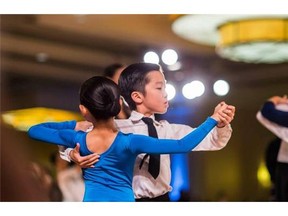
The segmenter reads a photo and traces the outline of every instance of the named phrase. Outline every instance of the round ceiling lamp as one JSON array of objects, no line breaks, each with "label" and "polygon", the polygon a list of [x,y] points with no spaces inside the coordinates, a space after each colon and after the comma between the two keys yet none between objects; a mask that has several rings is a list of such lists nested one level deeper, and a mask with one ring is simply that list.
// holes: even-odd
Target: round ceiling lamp
[{"label": "round ceiling lamp", "polygon": [[184,15],[176,18],[172,25],[172,30],[178,35],[188,40],[205,45],[215,46],[217,54],[224,58],[236,61],[251,63],[277,63],[288,62],[288,15],[235,15]]}]

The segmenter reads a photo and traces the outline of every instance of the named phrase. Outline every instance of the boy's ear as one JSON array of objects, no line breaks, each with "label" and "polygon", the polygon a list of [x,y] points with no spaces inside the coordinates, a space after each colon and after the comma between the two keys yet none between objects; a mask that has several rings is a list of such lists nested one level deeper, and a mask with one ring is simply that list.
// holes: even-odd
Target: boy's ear
[{"label": "boy's ear", "polygon": [[131,93],[131,97],[133,101],[137,104],[139,104],[143,102],[143,98],[144,98],[143,94],[137,91],[135,91]]}]

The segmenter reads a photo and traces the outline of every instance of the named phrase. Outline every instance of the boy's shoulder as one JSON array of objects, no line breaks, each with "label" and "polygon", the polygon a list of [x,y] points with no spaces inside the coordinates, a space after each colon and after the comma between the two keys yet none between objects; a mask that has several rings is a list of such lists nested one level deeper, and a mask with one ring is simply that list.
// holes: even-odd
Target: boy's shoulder
[{"label": "boy's shoulder", "polygon": [[131,119],[116,119],[114,120],[116,125],[129,125],[133,123]]},{"label": "boy's shoulder", "polygon": [[[140,119],[136,120],[132,119],[115,119],[115,123],[117,128],[123,132],[136,132],[139,130],[144,130],[141,128],[146,127],[146,124]],[[164,127],[166,128],[170,126],[168,125],[172,125],[166,120],[162,120],[158,121],[154,121],[154,122],[156,126]]]},{"label": "boy's shoulder", "polygon": [[163,119],[158,121],[156,120],[157,125],[158,124],[163,125],[168,125],[171,123],[166,120]]},{"label": "boy's shoulder", "polygon": [[[117,125],[132,125],[140,123],[143,124],[143,122],[139,121],[142,119],[138,120],[134,120],[129,118],[130,119],[115,119],[116,126]],[[157,121],[156,119],[155,123],[158,124],[171,124],[166,120],[161,120]]]}]

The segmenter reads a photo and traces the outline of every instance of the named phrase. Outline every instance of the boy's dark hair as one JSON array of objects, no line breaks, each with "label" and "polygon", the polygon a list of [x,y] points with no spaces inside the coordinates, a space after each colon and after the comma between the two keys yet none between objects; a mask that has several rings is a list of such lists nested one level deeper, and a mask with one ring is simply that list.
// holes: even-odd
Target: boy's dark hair
[{"label": "boy's dark hair", "polygon": [[136,63],[130,65],[124,69],[119,78],[118,84],[120,89],[121,94],[124,98],[125,100],[128,104],[131,110],[135,110],[136,109],[136,105],[134,101],[132,100],[131,95],[132,92],[136,91],[140,92],[145,95],[145,87],[146,85],[149,81],[147,77],[147,74],[152,71],[162,71],[160,65],[151,63]]},{"label": "boy's dark hair", "polygon": [[104,76],[111,78],[113,78],[114,74],[115,76],[116,70],[117,70],[124,67],[124,65],[119,63],[114,63],[116,64],[112,64],[108,66],[104,69]]},{"label": "boy's dark hair", "polygon": [[119,87],[113,81],[108,78],[101,76],[94,76],[83,83],[80,90],[80,104],[84,105],[96,119],[106,119],[115,116],[119,113],[121,108],[120,103],[120,94]]}]

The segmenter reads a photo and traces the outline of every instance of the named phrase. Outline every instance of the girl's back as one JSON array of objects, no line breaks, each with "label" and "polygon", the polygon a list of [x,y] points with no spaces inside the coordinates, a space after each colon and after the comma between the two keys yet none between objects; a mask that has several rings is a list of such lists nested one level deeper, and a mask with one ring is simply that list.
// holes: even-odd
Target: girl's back
[{"label": "girl's back", "polygon": [[[97,162],[93,168],[86,168],[82,169],[85,183],[85,192],[83,201],[134,201],[134,197],[133,193],[132,186],[133,171],[136,154],[133,154],[128,147],[130,142],[129,135],[119,132],[113,142],[108,149],[101,154],[101,159]],[[87,155],[93,153],[87,147],[85,138],[87,134],[83,133],[79,138],[80,148],[80,153],[83,155]]]}]

